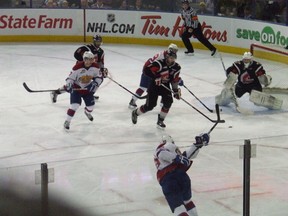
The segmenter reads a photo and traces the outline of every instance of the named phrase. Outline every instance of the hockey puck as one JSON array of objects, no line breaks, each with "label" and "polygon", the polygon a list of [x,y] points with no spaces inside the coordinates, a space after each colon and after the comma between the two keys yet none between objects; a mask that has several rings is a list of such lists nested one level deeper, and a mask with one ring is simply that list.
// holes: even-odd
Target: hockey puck
[{"label": "hockey puck", "polygon": [[232,128],[232,126],[227,127],[230,128]]}]

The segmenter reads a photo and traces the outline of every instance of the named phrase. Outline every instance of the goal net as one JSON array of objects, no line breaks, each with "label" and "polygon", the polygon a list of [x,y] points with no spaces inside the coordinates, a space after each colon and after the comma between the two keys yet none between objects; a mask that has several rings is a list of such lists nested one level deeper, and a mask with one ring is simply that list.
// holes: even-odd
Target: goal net
[{"label": "goal net", "polygon": [[[287,98],[288,90],[288,50],[284,47],[282,47],[270,44],[265,45],[261,44],[256,44],[254,43],[250,45],[250,51],[256,59],[260,59],[258,60],[263,64],[264,68],[268,74],[272,76],[272,82],[270,86],[263,89],[264,92],[272,94],[284,94]],[[264,64],[263,60],[265,60],[263,59],[270,60],[267,64]]]}]

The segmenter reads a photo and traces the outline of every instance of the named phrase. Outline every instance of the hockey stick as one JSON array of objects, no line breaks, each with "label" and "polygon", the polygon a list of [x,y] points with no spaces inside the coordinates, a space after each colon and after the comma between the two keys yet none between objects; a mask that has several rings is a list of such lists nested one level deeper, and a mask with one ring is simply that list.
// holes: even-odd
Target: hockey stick
[{"label": "hockey stick", "polygon": [[47,92],[57,91],[56,90],[58,89],[54,89],[52,90],[53,89],[45,90],[33,90],[29,88],[25,82],[23,82],[23,85],[26,90],[31,93]]},{"label": "hockey stick", "polygon": [[[59,90],[57,89],[53,89],[39,90],[34,90],[30,89],[26,83],[24,82],[23,81],[23,85],[26,90],[31,93],[36,93],[47,92],[51,92]],[[77,91],[86,90],[88,89],[82,88],[73,88],[73,91]]]},{"label": "hockey stick", "polygon": [[[235,104],[236,110],[240,113],[244,114],[245,115],[251,115],[255,113],[252,111],[239,106],[239,104],[237,98],[235,94],[234,88],[230,88],[232,89],[229,89],[232,95],[233,103]],[[223,68],[226,75],[226,70],[223,59],[221,53],[219,53],[220,58],[222,65]]]},{"label": "hockey stick", "polygon": [[[219,121],[217,120],[213,120],[211,119],[195,107],[187,101],[181,97],[180,99],[185,102],[185,103],[191,107],[199,113],[210,121],[216,123],[216,122],[221,123],[225,123],[225,120],[219,120]],[[163,84],[160,85],[165,88],[165,89],[169,91],[173,94],[175,93],[169,88]]]},{"label": "hockey stick", "polygon": [[139,99],[143,99],[147,98],[147,95],[141,97],[132,92],[128,89],[110,77],[108,75],[107,78],[111,80],[111,81],[115,83],[122,88],[134,96]]},{"label": "hockey stick", "polygon": [[[215,128],[220,121],[221,123],[220,114],[219,105],[217,104],[215,105],[215,109],[217,116],[217,120],[207,133],[207,134],[211,135],[210,134]],[[191,154],[188,158],[190,159],[195,153],[195,152],[201,148],[202,147],[196,147],[196,148]]]},{"label": "hockey stick", "polygon": [[183,84],[183,87],[188,90],[188,92],[194,96],[208,111],[212,113],[213,113],[213,110],[207,107],[195,94],[191,91]]},{"label": "hockey stick", "polygon": [[221,53],[219,52],[220,59],[222,64],[222,66],[226,74],[226,69],[224,63],[224,61],[223,61]]}]

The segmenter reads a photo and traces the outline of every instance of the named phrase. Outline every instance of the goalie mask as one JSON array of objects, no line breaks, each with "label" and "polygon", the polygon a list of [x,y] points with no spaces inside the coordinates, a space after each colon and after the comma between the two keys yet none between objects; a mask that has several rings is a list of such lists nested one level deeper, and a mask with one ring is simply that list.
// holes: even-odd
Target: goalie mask
[{"label": "goalie mask", "polygon": [[102,37],[100,35],[96,34],[93,38],[93,43],[96,47],[100,47],[102,44]]},{"label": "goalie mask", "polygon": [[244,64],[245,68],[248,68],[252,62],[253,60],[252,59],[253,57],[251,53],[249,52],[245,52],[242,57],[242,60]]}]

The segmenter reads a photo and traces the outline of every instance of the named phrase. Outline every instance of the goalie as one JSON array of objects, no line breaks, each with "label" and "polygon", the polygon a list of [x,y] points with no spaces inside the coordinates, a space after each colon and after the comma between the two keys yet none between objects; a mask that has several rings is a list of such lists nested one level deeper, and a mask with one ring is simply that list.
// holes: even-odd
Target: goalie
[{"label": "goalie", "polygon": [[224,83],[224,87],[220,95],[215,96],[215,103],[221,106],[225,106],[232,102],[237,106],[237,98],[241,97],[246,93],[250,94],[249,100],[256,105],[265,107],[269,109],[281,109],[283,101],[272,96],[268,94],[262,92],[262,86],[266,87],[271,84],[272,78],[271,76],[267,75],[262,65],[258,62],[254,60],[252,54],[249,52],[245,52],[242,57],[242,60],[234,62],[226,71],[227,78]]}]

